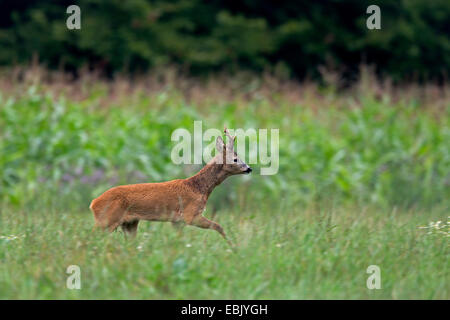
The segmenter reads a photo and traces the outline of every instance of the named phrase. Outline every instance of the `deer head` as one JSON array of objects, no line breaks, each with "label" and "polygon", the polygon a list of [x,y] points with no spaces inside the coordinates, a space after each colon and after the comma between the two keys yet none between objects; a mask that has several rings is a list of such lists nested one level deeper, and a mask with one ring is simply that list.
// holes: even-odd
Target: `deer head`
[{"label": "deer head", "polygon": [[246,163],[239,158],[234,150],[234,143],[237,136],[231,136],[228,130],[224,127],[224,132],[228,138],[227,144],[225,144],[221,136],[217,137],[216,142],[216,148],[219,154],[219,156],[222,161],[224,171],[231,175],[242,174],[248,174],[253,171]]}]

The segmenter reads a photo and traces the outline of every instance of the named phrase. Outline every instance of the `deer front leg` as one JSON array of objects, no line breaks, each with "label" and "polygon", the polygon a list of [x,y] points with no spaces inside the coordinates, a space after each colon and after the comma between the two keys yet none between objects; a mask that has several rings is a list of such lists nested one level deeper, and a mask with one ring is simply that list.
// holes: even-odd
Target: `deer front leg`
[{"label": "deer front leg", "polygon": [[228,239],[222,227],[217,223],[206,218],[202,216],[197,216],[188,224],[201,228],[208,229],[212,229],[220,233],[225,240],[232,246],[232,244]]},{"label": "deer front leg", "polygon": [[182,221],[178,221],[176,222],[172,222],[172,225],[176,231],[178,236],[180,237],[182,235],[182,231],[185,223]]}]

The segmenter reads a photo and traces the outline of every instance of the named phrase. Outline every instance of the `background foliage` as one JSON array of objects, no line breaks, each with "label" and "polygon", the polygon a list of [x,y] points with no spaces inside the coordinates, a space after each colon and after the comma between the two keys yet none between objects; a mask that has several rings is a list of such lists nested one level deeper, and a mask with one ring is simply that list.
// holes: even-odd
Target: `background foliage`
[{"label": "background foliage", "polygon": [[[351,80],[360,63],[376,65],[378,72],[398,80],[413,79],[444,79],[450,71],[450,3],[445,0],[378,1],[382,15],[382,30],[370,30],[366,29],[366,8],[374,2],[367,0],[286,1],[254,0],[232,1],[210,1],[188,0],[160,1],[139,0],[125,1],[115,0],[105,1],[101,0],[25,1],[3,0],[0,5],[0,64],[7,65],[27,62],[35,55],[49,67],[76,70],[83,66],[99,69],[109,74],[116,71],[137,72],[171,64],[177,65],[194,74],[204,74],[219,70],[231,72],[244,69],[256,71],[272,70],[282,76],[293,76],[302,78],[308,75],[317,78],[320,74],[318,67],[324,65],[337,69]],[[82,30],[70,32],[66,27],[66,7],[72,4],[79,4],[82,14]]]},{"label": "background foliage", "polygon": [[[203,120],[203,130],[210,128],[276,128],[280,130],[279,156],[280,160],[278,174],[270,176],[260,176],[257,163],[255,176],[250,179],[228,179],[227,184],[232,189],[227,196],[234,200],[222,203],[241,206],[247,203],[289,207],[311,203],[377,205],[387,207],[399,206],[404,208],[448,205],[450,156],[448,145],[450,140],[448,101],[440,94],[432,96],[432,104],[427,106],[419,94],[394,98],[385,90],[380,98],[375,93],[380,90],[365,86],[342,95],[330,86],[321,90],[313,86],[300,92],[296,102],[289,98],[290,87],[263,90],[263,83],[236,79],[230,83],[237,88],[227,97],[217,96],[216,92],[226,93],[226,85],[221,81],[208,85],[202,84],[198,89],[200,96],[185,91],[175,82],[167,82],[159,89],[146,86],[144,81],[134,83],[117,81],[113,83],[93,80],[84,80],[77,84],[48,86],[41,82],[26,82],[11,93],[4,91],[0,96],[0,200],[15,204],[35,203],[36,198],[42,198],[41,190],[50,195],[58,191],[59,197],[53,202],[64,204],[63,208],[80,205],[85,208],[92,198],[113,185],[184,178],[201,168],[174,164],[169,156],[175,143],[169,139],[176,128],[185,128],[192,132],[194,121]],[[186,83],[195,88],[195,82],[187,79]],[[76,95],[65,93],[72,87]]]}]

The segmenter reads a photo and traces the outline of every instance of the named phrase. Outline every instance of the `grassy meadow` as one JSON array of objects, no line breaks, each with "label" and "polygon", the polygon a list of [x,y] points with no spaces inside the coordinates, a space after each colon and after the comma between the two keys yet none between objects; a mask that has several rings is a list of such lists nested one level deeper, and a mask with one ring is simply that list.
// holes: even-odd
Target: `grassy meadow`
[{"label": "grassy meadow", "polygon": [[[120,78],[105,82],[88,73],[75,82],[36,70],[19,74],[10,71],[0,76],[0,299],[450,299],[449,267],[450,103],[448,86],[413,86],[393,87],[389,82],[379,83],[366,74],[352,88],[340,89],[332,82],[320,86],[307,82],[302,84],[244,75],[239,78],[220,77],[206,81],[183,78],[169,72],[132,80]],[[179,233],[168,223],[140,222],[137,239],[125,241],[121,230],[110,234],[91,232],[94,220],[88,208],[90,201],[114,185],[164,181],[192,176],[201,166],[174,165],[170,157],[172,148],[171,133],[178,128],[193,130],[195,120],[203,120],[203,128],[279,128],[279,172],[273,176],[260,176],[258,163],[252,175],[231,177],[215,189],[208,203],[205,216],[221,224],[237,248],[233,251],[215,231],[186,227]],[[67,269],[72,264],[81,268],[81,291],[66,288]],[[366,285],[369,265],[378,265],[381,271],[381,289],[369,290]]]}]

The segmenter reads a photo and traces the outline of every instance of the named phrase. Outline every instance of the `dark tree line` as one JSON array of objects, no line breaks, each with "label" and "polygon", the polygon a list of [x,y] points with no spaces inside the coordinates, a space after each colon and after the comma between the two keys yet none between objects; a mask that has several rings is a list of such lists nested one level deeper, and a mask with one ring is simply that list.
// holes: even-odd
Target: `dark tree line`
[{"label": "dark tree line", "polygon": [[[257,72],[271,70],[300,78],[319,75],[318,67],[322,65],[333,67],[349,76],[363,63],[375,65],[379,73],[397,80],[412,80],[445,79],[450,68],[450,0],[373,1],[369,0],[276,1],[272,0],[213,0],[209,1],[191,0],[158,1],[142,0],[28,0],[1,0],[0,5],[0,65],[11,65],[29,62],[34,54],[49,67],[75,70],[83,66],[102,69],[111,74],[116,71],[127,72],[143,72],[156,66],[179,65],[193,74],[203,74],[218,71],[252,70]],[[81,30],[68,30],[66,26],[66,7],[76,3],[81,9]],[[381,9],[382,30],[370,30],[366,27],[367,7],[376,3]]]}]

